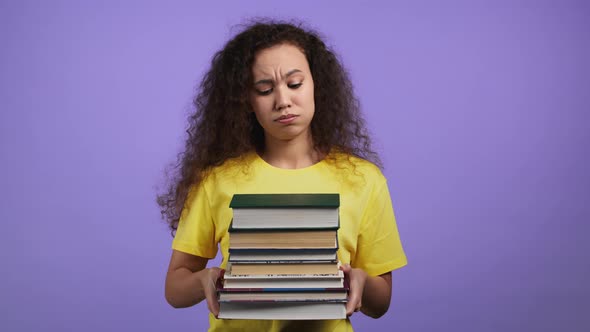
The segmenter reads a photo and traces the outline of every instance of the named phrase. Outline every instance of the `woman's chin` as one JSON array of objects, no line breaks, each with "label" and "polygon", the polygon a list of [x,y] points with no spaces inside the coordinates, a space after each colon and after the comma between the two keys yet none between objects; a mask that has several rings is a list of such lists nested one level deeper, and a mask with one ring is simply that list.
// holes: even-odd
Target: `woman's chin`
[{"label": "woman's chin", "polygon": [[294,126],[290,127],[283,128],[279,131],[270,133],[265,133],[269,139],[279,141],[283,141],[283,142],[296,140],[301,139],[307,139],[306,131]]}]

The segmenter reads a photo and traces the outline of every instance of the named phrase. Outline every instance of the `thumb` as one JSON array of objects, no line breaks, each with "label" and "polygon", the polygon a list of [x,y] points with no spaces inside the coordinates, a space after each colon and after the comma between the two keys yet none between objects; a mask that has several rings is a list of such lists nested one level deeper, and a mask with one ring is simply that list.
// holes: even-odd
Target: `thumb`
[{"label": "thumb", "polygon": [[341,270],[346,273],[350,272],[352,268],[351,268],[350,264],[346,263],[348,264],[345,264],[340,266],[340,270]]},{"label": "thumb", "polygon": [[209,273],[209,277],[215,282],[220,277],[221,273],[223,270],[217,267],[213,267],[209,268],[210,272]]}]

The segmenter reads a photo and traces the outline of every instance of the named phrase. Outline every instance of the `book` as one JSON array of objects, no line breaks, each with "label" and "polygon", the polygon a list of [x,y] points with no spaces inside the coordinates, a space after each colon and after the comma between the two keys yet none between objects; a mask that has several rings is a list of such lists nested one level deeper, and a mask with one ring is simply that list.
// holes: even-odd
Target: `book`
[{"label": "book", "polygon": [[270,301],[275,302],[327,302],[331,301],[336,302],[345,302],[347,298],[347,291],[343,290],[335,291],[328,291],[324,292],[314,291],[307,292],[305,291],[297,292],[285,291],[287,292],[277,291],[267,292],[253,290],[249,292],[228,292],[220,291],[218,301],[221,302],[231,302],[235,301],[248,302],[266,302]]},{"label": "book", "polygon": [[297,254],[331,254],[336,253],[338,248],[316,248],[312,249],[308,248],[284,248],[280,249],[274,248],[246,248],[236,249],[230,247],[228,251],[230,254],[235,253],[240,253],[247,254],[245,253],[254,254],[280,254],[290,255]]},{"label": "book", "polygon": [[325,275],[338,275],[339,270],[338,268],[338,264],[332,263],[314,263],[292,264],[268,264],[244,263],[230,262],[228,265],[228,270],[230,275],[312,275],[316,274]]},{"label": "book", "polygon": [[328,288],[339,288],[344,286],[343,280],[341,277],[321,276],[322,278],[261,278],[246,278],[224,279],[224,287],[231,289],[272,289],[270,288],[293,289]]},{"label": "book", "polygon": [[302,207],[309,208],[338,208],[340,204],[339,199],[339,194],[329,193],[316,193],[314,194],[234,194],[230,203],[230,208],[254,208],[258,207],[271,208],[298,208]]},{"label": "book", "polygon": [[220,310],[219,319],[341,319],[346,317],[345,306],[348,296],[349,282],[339,267],[337,252],[338,248],[339,210],[339,194],[234,194],[230,206],[233,210],[233,217],[229,229],[229,252],[228,265],[216,284]]},{"label": "book", "polygon": [[338,273],[334,274],[307,274],[309,275],[301,274],[291,274],[275,275],[271,274],[257,275],[233,275],[222,271],[222,277],[225,281],[232,280],[251,280],[255,279],[268,280],[278,280],[289,279],[293,280],[304,279],[311,279],[315,280],[320,279],[325,279],[344,278],[344,272],[338,269]]},{"label": "book", "polygon": [[236,249],[273,248],[277,249],[290,248],[294,249],[301,248],[305,249],[324,248],[337,248],[337,243],[336,230],[304,231],[295,231],[265,231],[259,232],[230,232],[229,240],[231,248]]},{"label": "book", "polygon": [[[278,278],[256,279],[225,279],[223,273],[216,283],[216,288],[219,293],[237,292],[241,293],[246,292],[246,293],[273,292],[285,293],[290,292],[310,292],[314,293],[321,292],[341,292],[349,290],[349,281],[348,276],[344,277],[341,270],[338,276],[329,278],[295,279],[282,279]],[[237,280],[238,287],[233,287]],[[245,287],[248,284],[253,287]],[[239,284],[244,281],[247,283]]]},{"label": "book", "polygon": [[268,228],[279,229],[339,229],[339,194],[234,194],[229,207],[233,209],[233,219],[230,227],[230,231],[241,229],[264,229]]},{"label": "book", "polygon": [[301,262],[322,261],[333,262],[337,261],[336,247],[334,250],[330,251],[308,249],[300,250],[259,250],[243,250],[237,249],[230,250],[229,261],[232,262],[243,262],[247,263],[262,262],[267,262],[271,263],[278,262],[284,263],[295,262]]},{"label": "book", "polygon": [[342,319],[346,319],[346,312],[345,303],[333,302],[246,302],[235,301],[231,302],[220,302],[220,310],[218,318],[223,319],[249,319],[272,320],[315,320]]}]

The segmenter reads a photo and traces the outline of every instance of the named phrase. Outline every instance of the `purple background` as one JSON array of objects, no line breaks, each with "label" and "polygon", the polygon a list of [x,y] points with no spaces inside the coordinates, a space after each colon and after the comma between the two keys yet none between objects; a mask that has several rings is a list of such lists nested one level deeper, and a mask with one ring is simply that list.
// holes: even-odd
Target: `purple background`
[{"label": "purple background", "polygon": [[206,305],[176,311],[165,302],[162,290],[172,241],[155,204],[156,185],[163,183],[163,170],[181,148],[186,117],[195,87],[214,53],[231,36],[232,26],[253,15],[304,19],[324,34],[348,67],[383,160],[409,265],[393,274],[394,286],[391,310],[378,321],[356,314],[352,321],[358,331],[590,331],[590,246],[586,238],[590,233],[590,156],[590,7],[586,1],[390,2],[368,4],[313,1],[279,2],[244,2],[20,1],[0,2],[0,56],[1,218],[0,331],[160,331],[167,330],[204,331],[207,325]]}]

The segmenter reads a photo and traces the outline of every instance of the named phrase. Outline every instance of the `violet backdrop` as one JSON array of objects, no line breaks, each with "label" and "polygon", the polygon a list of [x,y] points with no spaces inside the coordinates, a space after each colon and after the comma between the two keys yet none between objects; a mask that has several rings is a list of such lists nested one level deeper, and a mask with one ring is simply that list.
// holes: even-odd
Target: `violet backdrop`
[{"label": "violet backdrop", "polygon": [[590,159],[590,5],[584,1],[414,1],[352,2],[308,1],[286,2],[256,1],[1,1],[0,6],[0,55],[1,219],[0,331],[204,331],[208,323],[205,304],[179,310],[169,307],[162,293],[172,240],[155,204],[156,186],[163,184],[163,169],[181,149],[186,117],[196,85],[213,55],[233,33],[231,27],[252,16],[302,19],[321,32],[339,54],[350,73],[385,166],[401,236],[410,265],[393,273],[393,296],[390,311],[378,321],[356,314],[351,320],[358,331],[590,331],[590,244]]}]

